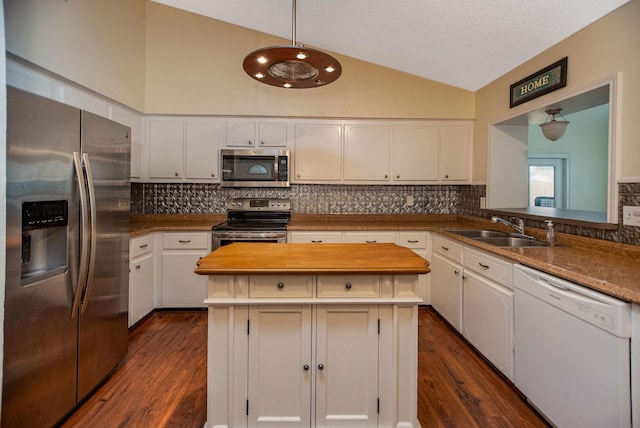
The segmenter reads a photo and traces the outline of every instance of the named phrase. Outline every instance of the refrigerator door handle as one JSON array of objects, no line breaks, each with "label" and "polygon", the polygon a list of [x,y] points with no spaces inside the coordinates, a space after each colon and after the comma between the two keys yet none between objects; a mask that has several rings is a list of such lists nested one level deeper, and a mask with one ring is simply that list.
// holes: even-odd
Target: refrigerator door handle
[{"label": "refrigerator door handle", "polygon": [[79,152],[73,152],[74,167],[78,184],[79,190],[80,207],[81,241],[80,259],[77,284],[74,297],[71,315],[71,319],[77,317],[80,304],[87,282],[88,263],[89,239],[89,231],[87,193],[82,164]]},{"label": "refrigerator door handle", "polygon": [[97,233],[96,212],[96,204],[95,189],[91,166],[89,157],[87,153],[83,153],[82,157],[87,181],[87,185],[89,200],[90,228],[90,243],[88,269],[87,280],[83,300],[81,306],[81,313],[85,313],[88,305],[93,283],[95,266],[96,248],[97,239],[96,238]]}]

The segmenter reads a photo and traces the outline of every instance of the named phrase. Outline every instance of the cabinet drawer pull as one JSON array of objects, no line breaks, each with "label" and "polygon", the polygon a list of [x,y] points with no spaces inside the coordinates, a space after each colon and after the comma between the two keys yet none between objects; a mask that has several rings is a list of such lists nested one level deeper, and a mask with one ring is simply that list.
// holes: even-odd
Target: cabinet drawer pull
[{"label": "cabinet drawer pull", "polygon": [[192,241],[190,240],[180,240],[177,242],[185,244],[185,243],[189,243]]},{"label": "cabinet drawer pull", "polygon": [[483,268],[488,269],[491,267],[488,265],[486,265],[482,263],[478,262],[478,265]]},{"label": "cabinet drawer pull", "polygon": [[441,246],[441,248],[445,251],[449,251],[449,248],[444,246]]},{"label": "cabinet drawer pull", "polygon": [[319,364],[318,366],[318,370],[322,371],[325,367],[323,364]]},{"label": "cabinet drawer pull", "polygon": [[303,367],[304,372],[305,371],[308,371],[310,368],[311,367],[307,364],[306,363]]},{"label": "cabinet drawer pull", "polygon": [[350,283],[346,283],[345,286],[346,289],[349,290],[352,288],[352,284]]},{"label": "cabinet drawer pull", "polygon": [[417,243],[420,241],[418,240],[408,240],[408,243]]},{"label": "cabinet drawer pull", "polygon": [[148,244],[143,244],[145,245],[140,245],[139,247],[140,249],[148,247]]},{"label": "cabinet drawer pull", "polygon": [[365,243],[377,243],[377,241],[375,240],[366,240]]},{"label": "cabinet drawer pull", "polygon": [[284,288],[284,284],[281,282],[280,281],[277,285],[278,290],[279,289],[283,289]]},{"label": "cabinet drawer pull", "polygon": [[311,243],[321,243],[324,241],[320,240],[311,240]]},{"label": "cabinet drawer pull", "polygon": [[140,266],[139,264],[135,266],[136,269],[140,269],[141,268],[141,264]]}]

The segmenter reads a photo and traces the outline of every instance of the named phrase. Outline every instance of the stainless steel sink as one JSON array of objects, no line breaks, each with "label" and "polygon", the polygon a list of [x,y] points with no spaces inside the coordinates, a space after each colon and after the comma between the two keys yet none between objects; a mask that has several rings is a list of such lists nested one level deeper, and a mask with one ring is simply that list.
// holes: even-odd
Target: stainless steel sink
[{"label": "stainless steel sink", "polygon": [[506,233],[498,231],[486,230],[477,230],[464,229],[460,230],[448,230],[448,232],[454,233],[463,236],[472,238],[476,238],[483,237],[481,238],[490,237],[506,237],[510,236]]},{"label": "stainless steel sink", "polygon": [[502,247],[510,247],[514,248],[521,247],[545,247],[549,245],[544,242],[522,238],[513,237],[505,236],[500,237],[478,237],[472,238],[478,241],[497,246]]}]

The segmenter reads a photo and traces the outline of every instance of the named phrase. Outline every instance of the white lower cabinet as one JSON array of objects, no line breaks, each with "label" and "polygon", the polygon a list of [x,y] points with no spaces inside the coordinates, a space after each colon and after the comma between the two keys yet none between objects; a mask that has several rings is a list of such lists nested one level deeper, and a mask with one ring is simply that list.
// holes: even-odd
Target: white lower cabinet
[{"label": "white lower cabinet", "polygon": [[295,243],[343,243],[343,232],[335,231],[322,231],[318,232],[312,231],[309,232],[305,231],[298,231],[294,232],[289,232],[288,242]]},{"label": "white lower cabinet", "polygon": [[143,235],[130,240],[129,286],[129,327],[135,324],[154,309],[154,264],[153,241],[153,234]]},{"label": "white lower cabinet", "polygon": [[[349,276],[267,275],[222,275],[209,277],[208,374],[207,427],[392,427],[417,428],[417,296],[416,292],[417,275],[365,275],[357,283]],[[376,297],[363,297],[360,293],[350,294],[354,290],[376,290]],[[310,296],[294,290],[297,286],[307,290],[311,278],[313,288]],[[404,294],[404,284],[411,284],[409,297],[393,298]],[[342,295],[334,288],[335,284],[342,284]],[[322,287],[337,291],[327,293],[319,292]],[[363,281],[374,282],[369,287]]]},{"label": "white lower cabinet", "polygon": [[315,415],[315,427],[341,427],[346,426],[377,427],[378,375],[378,334],[377,330],[378,310],[377,305],[322,305],[315,307],[308,305],[264,306],[249,307],[248,398],[248,427],[270,426],[285,427],[311,426],[311,417]]},{"label": "white lower cabinet", "polygon": [[463,336],[499,370],[508,378],[513,381],[514,377],[513,318],[513,306],[514,294],[512,288],[513,264],[505,260],[465,246],[463,252],[464,277],[463,298]]},{"label": "white lower cabinet", "polygon": [[311,391],[312,377],[316,371],[312,359],[312,338],[311,305],[262,305],[249,307],[249,329],[247,408],[248,427],[272,426],[285,428],[307,426],[311,426]]},{"label": "white lower cabinet", "polygon": [[451,325],[459,331],[462,331],[462,285],[463,277],[462,256],[462,246],[454,242],[441,237],[437,235],[433,235],[433,253],[431,263],[431,304],[436,311],[442,315]]},{"label": "white lower cabinet", "polygon": [[161,270],[162,308],[179,308],[204,307],[204,301],[207,295],[206,290],[207,278],[194,273],[198,260],[210,253],[211,244],[210,233],[206,232],[167,232],[162,234],[162,266]]}]

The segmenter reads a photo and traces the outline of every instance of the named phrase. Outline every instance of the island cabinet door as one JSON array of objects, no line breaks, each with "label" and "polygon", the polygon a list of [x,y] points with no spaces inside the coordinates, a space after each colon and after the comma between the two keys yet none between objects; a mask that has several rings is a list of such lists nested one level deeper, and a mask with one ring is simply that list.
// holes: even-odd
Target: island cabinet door
[{"label": "island cabinet door", "polygon": [[248,389],[248,427],[268,428],[309,427],[311,423],[311,397],[312,379],[311,328],[311,305],[267,305],[249,307]]},{"label": "island cabinet door", "polygon": [[316,395],[315,399],[316,409],[316,427],[377,427],[378,403],[378,307],[374,305],[318,305],[316,331],[317,336],[315,369],[316,373]]}]

